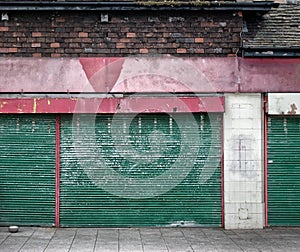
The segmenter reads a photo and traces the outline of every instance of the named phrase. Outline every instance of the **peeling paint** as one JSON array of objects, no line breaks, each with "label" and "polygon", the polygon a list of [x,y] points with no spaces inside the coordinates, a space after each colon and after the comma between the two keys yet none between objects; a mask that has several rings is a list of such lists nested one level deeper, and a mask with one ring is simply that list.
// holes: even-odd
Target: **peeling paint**
[{"label": "peeling paint", "polygon": [[[154,112],[163,113],[178,112],[176,113],[185,112],[224,112],[224,97],[216,96],[212,97],[182,97],[178,98],[170,97],[165,97],[149,98],[145,97],[117,98],[75,98],[17,98],[0,98],[0,107],[0,112],[7,113],[116,113],[117,111],[121,113],[135,113]],[[1,106],[5,102],[7,106]]]},{"label": "peeling paint", "polygon": [[7,103],[8,102],[2,101],[4,102],[0,102],[0,108],[2,109]]},{"label": "peeling paint", "polygon": [[33,113],[36,113],[37,106],[36,99],[37,98],[34,98],[33,109]]},{"label": "peeling paint", "polygon": [[289,116],[297,115],[300,113],[298,110],[298,104],[300,104],[300,94],[298,93],[292,93],[294,94],[288,93],[269,93],[268,96],[268,114],[273,115],[291,115]]}]

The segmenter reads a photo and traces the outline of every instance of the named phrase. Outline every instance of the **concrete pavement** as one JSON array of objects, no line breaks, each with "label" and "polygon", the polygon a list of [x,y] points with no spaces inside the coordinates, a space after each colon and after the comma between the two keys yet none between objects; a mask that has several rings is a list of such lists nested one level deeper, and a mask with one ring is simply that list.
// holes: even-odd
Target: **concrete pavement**
[{"label": "concrete pavement", "polygon": [[172,252],[223,251],[300,251],[300,228],[272,228],[261,230],[226,230],[215,228],[130,228],[118,229],[96,228],[63,228],[59,229],[51,228],[21,227],[19,232],[13,234],[9,233],[7,227],[0,227],[0,252],[7,252],[99,252]]}]

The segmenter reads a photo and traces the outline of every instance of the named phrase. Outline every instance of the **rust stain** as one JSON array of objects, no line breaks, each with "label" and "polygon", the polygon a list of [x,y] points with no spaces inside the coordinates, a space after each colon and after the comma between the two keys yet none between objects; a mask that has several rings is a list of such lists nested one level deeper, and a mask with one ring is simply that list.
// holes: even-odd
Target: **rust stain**
[{"label": "rust stain", "polygon": [[291,110],[286,113],[292,115],[296,114],[297,110],[297,107],[294,103],[290,105],[291,109]]}]

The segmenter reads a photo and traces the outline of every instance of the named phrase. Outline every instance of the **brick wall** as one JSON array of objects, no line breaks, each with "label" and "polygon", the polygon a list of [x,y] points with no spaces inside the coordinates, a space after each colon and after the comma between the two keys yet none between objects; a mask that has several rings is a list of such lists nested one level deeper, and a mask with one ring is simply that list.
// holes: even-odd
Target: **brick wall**
[{"label": "brick wall", "polygon": [[103,24],[100,19],[100,13],[94,12],[9,12],[9,21],[0,21],[0,56],[53,57],[85,57],[122,56],[142,54],[167,54],[181,56],[234,56],[240,45],[240,35],[242,24],[242,14],[237,12],[187,12],[183,13],[177,12],[137,12],[127,13],[123,12],[109,13],[109,22]]}]

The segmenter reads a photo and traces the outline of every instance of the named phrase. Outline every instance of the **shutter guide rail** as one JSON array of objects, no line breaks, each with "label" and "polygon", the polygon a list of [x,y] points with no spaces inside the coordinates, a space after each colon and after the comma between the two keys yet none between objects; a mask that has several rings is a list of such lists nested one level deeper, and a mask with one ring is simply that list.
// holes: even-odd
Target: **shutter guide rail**
[{"label": "shutter guide rail", "polygon": [[225,203],[224,194],[225,196],[224,189],[224,140],[223,117],[221,117],[220,132],[220,139],[221,157],[221,194],[221,215],[222,213],[221,220],[221,227],[224,228],[225,226]]}]

